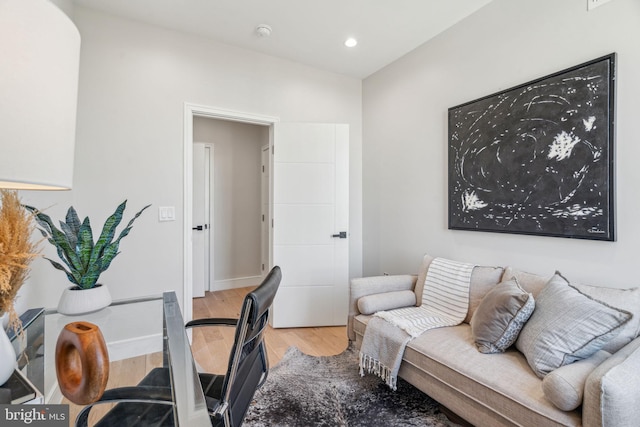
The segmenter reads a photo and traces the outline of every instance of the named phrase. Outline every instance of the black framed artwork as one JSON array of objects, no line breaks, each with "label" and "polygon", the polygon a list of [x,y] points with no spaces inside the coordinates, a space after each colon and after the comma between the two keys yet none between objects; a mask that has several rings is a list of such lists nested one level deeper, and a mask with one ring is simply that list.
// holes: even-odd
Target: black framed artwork
[{"label": "black framed artwork", "polygon": [[608,55],[483,98],[450,108],[448,112],[448,223],[450,229],[496,232],[614,241],[614,135],[615,53]]}]

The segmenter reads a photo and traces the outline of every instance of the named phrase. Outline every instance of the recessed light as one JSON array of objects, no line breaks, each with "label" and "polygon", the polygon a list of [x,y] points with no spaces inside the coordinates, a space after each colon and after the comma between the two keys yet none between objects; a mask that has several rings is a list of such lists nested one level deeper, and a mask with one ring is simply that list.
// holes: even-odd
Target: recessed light
[{"label": "recessed light", "polygon": [[344,42],[345,46],[350,47],[355,47],[358,43],[358,41],[354,38],[349,38]]}]

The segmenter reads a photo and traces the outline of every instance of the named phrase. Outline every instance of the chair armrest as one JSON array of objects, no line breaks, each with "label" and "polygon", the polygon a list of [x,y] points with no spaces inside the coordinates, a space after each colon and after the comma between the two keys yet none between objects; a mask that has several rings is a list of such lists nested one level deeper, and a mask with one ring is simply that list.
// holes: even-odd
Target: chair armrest
[{"label": "chair armrest", "polygon": [[350,341],[355,341],[355,333],[353,330],[353,318],[360,313],[357,303],[360,298],[364,296],[396,291],[413,290],[417,280],[417,275],[391,275],[389,276],[376,276],[352,279],[350,283],[350,293],[349,310],[347,326],[348,337]]},{"label": "chair armrest", "polygon": [[233,326],[233,327],[237,326],[238,319],[226,318],[203,318],[201,319],[195,319],[186,323],[185,328],[197,327],[206,326]]},{"label": "chair armrest", "polygon": [[640,338],[636,338],[606,360],[593,371],[587,379],[583,401],[583,427],[611,427],[636,426],[640,417],[640,409],[637,404],[640,400],[640,343]]},{"label": "chair armrest", "polygon": [[129,387],[123,387],[107,390],[99,400],[86,406],[81,410],[76,419],[76,427],[87,427],[89,414],[94,405],[108,403],[130,402],[169,405],[173,405],[171,389],[167,387],[147,386],[133,386]]}]

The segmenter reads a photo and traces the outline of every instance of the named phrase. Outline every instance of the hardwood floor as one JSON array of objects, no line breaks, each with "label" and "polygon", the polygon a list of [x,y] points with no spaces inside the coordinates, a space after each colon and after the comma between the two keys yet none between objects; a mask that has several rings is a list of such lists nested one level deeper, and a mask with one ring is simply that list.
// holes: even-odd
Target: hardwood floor
[{"label": "hardwood floor", "polygon": [[[328,356],[341,353],[347,347],[348,341],[345,326],[278,329],[274,329],[269,326],[265,338],[270,363],[272,367],[276,365],[290,346],[295,346],[306,354],[317,356]],[[192,351],[196,360],[205,372],[221,373],[225,371],[228,361],[228,356],[233,340],[234,328],[226,327],[206,327],[193,329]],[[207,292],[203,298],[197,298],[193,300],[193,318],[216,317],[228,317],[235,318],[239,316],[244,296],[253,288],[241,288],[231,290]]]}]

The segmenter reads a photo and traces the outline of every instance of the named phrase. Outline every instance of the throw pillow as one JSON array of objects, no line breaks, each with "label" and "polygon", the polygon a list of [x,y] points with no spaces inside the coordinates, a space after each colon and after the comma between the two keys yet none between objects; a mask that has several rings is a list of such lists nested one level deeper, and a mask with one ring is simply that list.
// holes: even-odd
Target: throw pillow
[{"label": "throw pillow", "polygon": [[557,272],[542,290],[536,300],[536,309],[522,330],[516,342],[517,349],[521,351],[538,377],[542,378],[550,372],[560,367],[588,357],[600,349],[610,340],[620,332],[620,327],[631,319],[631,313],[611,307],[606,304],[591,298],[569,285],[569,282]]},{"label": "throw pillow", "polygon": [[473,316],[470,323],[473,337],[479,351],[483,353],[502,353],[515,342],[522,328],[533,312],[535,307],[534,297],[522,289],[515,278],[502,282],[489,291],[480,303]]},{"label": "throw pillow", "polygon": [[586,380],[593,370],[612,354],[604,350],[600,350],[588,358],[563,366],[551,372],[543,379],[542,386],[545,397],[558,408],[564,411],[570,411],[575,409],[582,404]]},{"label": "throw pillow", "polygon": [[[621,348],[635,338],[640,334],[640,288],[621,289],[615,288],[600,287],[578,284],[571,284],[581,292],[592,298],[605,303],[613,307],[627,311],[633,314],[632,319],[623,326],[620,333],[606,344],[602,349],[614,354]],[[518,281],[519,285],[526,291],[532,293],[535,299],[550,278],[535,274],[526,272],[507,266],[504,272],[503,281],[515,277]]]},{"label": "throw pillow", "polygon": [[578,290],[594,299],[605,303],[613,307],[630,312],[633,316],[630,321],[620,328],[620,333],[603,346],[603,350],[613,354],[637,337],[640,331],[640,288],[622,289],[598,287],[586,285],[576,284],[575,286]]},{"label": "throw pillow", "polygon": [[408,290],[402,291],[395,291],[378,294],[367,295],[360,298],[357,303],[359,312],[366,315],[374,314],[379,311],[389,310],[411,306],[415,306],[416,301],[415,292]]},{"label": "throw pillow", "polygon": [[[500,282],[504,270],[502,267],[482,266],[476,266],[472,273],[469,300],[469,308],[464,322],[469,323],[478,305],[490,289]],[[428,268],[434,258],[427,254],[424,257],[419,270],[415,289],[416,299],[416,305],[419,306],[422,302],[422,297],[424,285]]]}]

